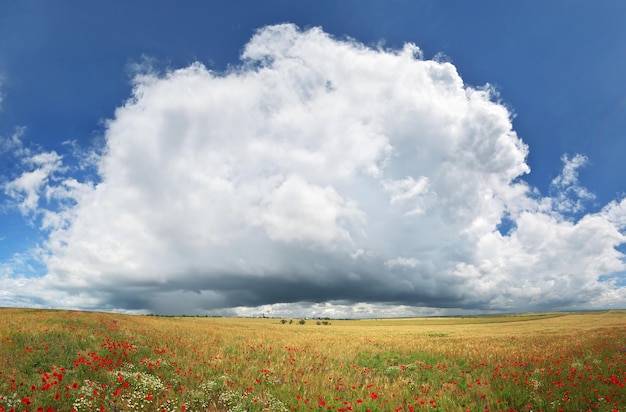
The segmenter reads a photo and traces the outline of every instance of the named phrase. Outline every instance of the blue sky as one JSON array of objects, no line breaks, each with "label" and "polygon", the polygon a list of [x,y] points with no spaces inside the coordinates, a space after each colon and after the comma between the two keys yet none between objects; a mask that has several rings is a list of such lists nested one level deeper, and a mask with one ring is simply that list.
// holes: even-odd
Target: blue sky
[{"label": "blue sky", "polygon": [[[355,316],[624,307],[624,218],[625,168],[621,159],[626,150],[626,29],[622,22],[626,6],[619,1],[485,2],[427,1],[216,2],[122,1],[27,1],[0,4],[0,186],[0,305],[60,307],[166,313],[287,314]],[[321,75],[330,94],[318,102],[314,84]],[[354,77],[341,76],[353,54]],[[388,120],[389,107],[397,107],[401,121]],[[475,180],[474,186],[452,177],[457,173]],[[402,49],[424,64],[402,60]],[[601,238],[585,255],[583,242]],[[292,101],[298,89],[313,93]],[[258,110],[269,115],[252,125]],[[462,291],[450,286],[459,282],[467,287]],[[315,166],[336,173],[324,176]],[[476,97],[490,84],[488,96]],[[555,263],[571,259],[573,267]],[[210,98],[226,103],[209,105]]]}]

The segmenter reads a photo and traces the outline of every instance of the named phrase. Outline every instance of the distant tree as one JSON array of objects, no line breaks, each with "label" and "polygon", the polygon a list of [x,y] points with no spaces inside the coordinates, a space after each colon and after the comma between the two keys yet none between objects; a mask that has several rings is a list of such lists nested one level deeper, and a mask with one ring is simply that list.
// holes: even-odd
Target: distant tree
[{"label": "distant tree", "polygon": [[281,319],[281,324],[286,324],[287,322],[287,320],[285,319]]},{"label": "distant tree", "polygon": [[303,319],[300,319],[299,324],[301,325],[303,325],[307,322]]}]

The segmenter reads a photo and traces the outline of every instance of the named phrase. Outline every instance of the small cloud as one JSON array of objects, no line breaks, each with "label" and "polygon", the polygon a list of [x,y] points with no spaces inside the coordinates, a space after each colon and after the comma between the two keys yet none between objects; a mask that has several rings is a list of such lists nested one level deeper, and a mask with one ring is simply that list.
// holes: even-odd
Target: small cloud
[{"label": "small cloud", "polygon": [[61,157],[55,152],[47,152],[43,153],[36,153],[20,160],[28,167],[27,171],[22,172],[20,176],[6,183],[2,187],[6,195],[15,201],[22,214],[26,216],[31,215],[38,210],[41,195],[45,188],[49,180],[53,177],[54,173],[62,169]]},{"label": "small cloud", "polygon": [[561,158],[563,164],[563,168],[561,174],[552,180],[550,187],[551,191],[554,208],[561,213],[578,213],[584,211],[585,207],[585,202],[595,199],[595,195],[589,191],[579,183],[578,176],[578,170],[588,164],[588,158],[582,154],[577,154],[570,158],[565,153]]}]

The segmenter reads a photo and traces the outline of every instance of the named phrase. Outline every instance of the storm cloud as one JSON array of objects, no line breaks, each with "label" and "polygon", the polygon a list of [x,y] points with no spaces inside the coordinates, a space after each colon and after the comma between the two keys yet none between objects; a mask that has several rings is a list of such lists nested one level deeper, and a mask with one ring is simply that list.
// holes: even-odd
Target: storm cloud
[{"label": "storm cloud", "polygon": [[[15,274],[3,274],[6,282],[28,282],[51,305],[161,313],[219,313],[248,314],[260,310],[279,315],[300,312],[328,316],[404,315],[426,310],[519,311],[624,306],[625,291],[610,276],[624,270],[624,256],[615,248],[625,242],[626,202],[618,199],[593,213],[584,214],[584,205],[594,196],[579,185],[576,171],[586,163],[583,155],[563,156],[563,173],[553,181],[552,192],[544,196],[526,184],[528,148],[512,128],[512,114],[489,85],[475,87],[465,84],[452,62],[425,59],[417,45],[407,44],[399,51],[367,46],[350,39],[336,39],[317,28],[306,30],[285,24],[261,28],[243,49],[240,64],[224,72],[214,72],[199,63],[160,74],[146,67],[134,77],[132,95],[106,124],[103,150],[95,159],[98,178],[91,183],[70,177],[55,152],[30,153],[23,173],[3,186],[24,214],[38,213],[46,235],[40,257],[47,270],[44,277],[15,280]],[[47,207],[43,197],[56,199],[55,208]]]}]

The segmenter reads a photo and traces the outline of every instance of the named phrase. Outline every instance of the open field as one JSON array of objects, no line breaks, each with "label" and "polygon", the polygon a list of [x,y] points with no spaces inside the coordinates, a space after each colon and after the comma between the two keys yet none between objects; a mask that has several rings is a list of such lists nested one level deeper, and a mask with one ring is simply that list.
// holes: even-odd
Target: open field
[{"label": "open field", "polygon": [[327,326],[312,320],[282,324],[280,319],[178,318],[44,310],[0,309],[0,411],[288,411],[292,410],[373,411],[512,411],[626,411],[626,311],[530,314],[511,316],[343,321],[331,320]]}]

